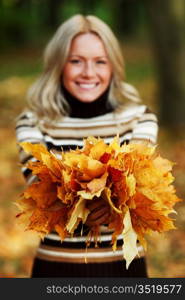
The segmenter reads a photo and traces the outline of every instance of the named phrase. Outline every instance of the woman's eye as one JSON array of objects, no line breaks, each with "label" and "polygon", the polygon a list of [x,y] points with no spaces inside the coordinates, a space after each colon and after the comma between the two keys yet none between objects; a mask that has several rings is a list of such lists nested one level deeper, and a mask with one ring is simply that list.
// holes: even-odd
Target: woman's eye
[{"label": "woman's eye", "polygon": [[74,59],[70,60],[70,63],[75,64],[81,63],[79,62],[81,61],[77,59]]},{"label": "woman's eye", "polygon": [[98,64],[106,64],[106,61],[102,60],[98,60],[97,63]]}]

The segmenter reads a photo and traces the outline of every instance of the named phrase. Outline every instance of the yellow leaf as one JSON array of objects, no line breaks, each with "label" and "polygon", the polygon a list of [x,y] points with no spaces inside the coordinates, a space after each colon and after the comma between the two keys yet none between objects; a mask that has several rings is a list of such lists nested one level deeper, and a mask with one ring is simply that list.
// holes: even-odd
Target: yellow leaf
[{"label": "yellow leaf", "polygon": [[137,242],[137,235],[132,226],[130,214],[129,209],[128,209],[124,217],[123,224],[124,224],[124,228],[122,233],[124,242],[122,247],[123,249],[123,255],[126,261],[126,268],[127,270],[129,266],[132,261],[138,253]]},{"label": "yellow leaf", "polygon": [[105,187],[108,174],[106,171],[100,178],[96,178],[90,181],[87,185],[88,190],[93,194],[97,192],[103,188]]},{"label": "yellow leaf", "polygon": [[62,176],[63,182],[63,183],[65,186],[65,187],[69,185],[71,180],[71,173],[68,173],[70,172],[66,170],[62,170],[62,174],[63,178]]},{"label": "yellow leaf", "polygon": [[77,194],[78,195],[82,197],[84,199],[90,200],[94,198],[95,197],[100,197],[101,194],[104,189],[103,187],[102,189],[97,192],[93,193],[84,191],[78,191]]},{"label": "yellow leaf", "polygon": [[99,140],[95,145],[94,144],[90,150],[89,156],[94,159],[97,160],[99,160],[102,155],[106,152],[106,150],[108,147],[103,140]]},{"label": "yellow leaf", "polygon": [[58,160],[52,155],[48,152],[47,154],[45,153],[41,153],[41,159],[44,165],[46,165],[52,172],[54,176],[55,174],[55,176],[60,178],[61,176],[62,167],[61,163],[59,164]]},{"label": "yellow leaf", "polygon": [[133,174],[129,174],[131,175],[126,176],[126,182],[128,189],[128,195],[131,197],[135,194],[136,190],[136,180]]},{"label": "yellow leaf", "polygon": [[20,145],[26,153],[32,154],[34,157],[40,161],[41,161],[41,154],[43,153],[48,154],[48,152],[46,148],[43,144],[34,144],[27,142],[24,142],[20,143]]},{"label": "yellow leaf", "polygon": [[83,223],[85,223],[88,215],[90,211],[85,207],[86,203],[86,200],[81,197],[76,203],[69,220],[66,225],[66,228],[69,233],[73,233],[77,226],[79,222],[79,220],[82,220]]},{"label": "yellow leaf", "polygon": [[120,141],[119,140],[119,136],[118,135],[115,137],[114,138],[110,144],[109,147],[111,150],[115,151],[115,156],[117,156],[117,154],[121,152]]},{"label": "yellow leaf", "polygon": [[102,163],[87,156],[82,153],[76,153],[73,151],[74,152],[65,153],[63,157],[64,157],[64,164],[70,167],[80,171],[82,173],[82,177],[81,178],[85,180],[90,180],[96,177],[98,177],[102,175],[105,171],[106,168]]},{"label": "yellow leaf", "polygon": [[164,174],[171,171],[172,169],[172,165],[173,167],[174,163],[168,160],[163,158],[160,156],[156,157],[153,161],[154,165],[157,169],[161,169],[159,170]]},{"label": "yellow leaf", "polygon": [[92,179],[93,178],[99,177],[100,176],[105,172],[106,168],[102,163],[96,160],[91,160],[93,159],[88,158],[87,162],[87,166],[85,167],[83,171]]},{"label": "yellow leaf", "polygon": [[109,188],[105,188],[104,191],[103,196],[106,201],[107,199],[107,201],[113,210],[119,214],[120,214],[123,212],[117,208],[114,204],[111,199],[111,190]]},{"label": "yellow leaf", "polygon": [[151,166],[146,167],[144,166],[141,167],[136,170],[135,169],[134,175],[136,179],[137,183],[137,184],[139,187],[146,186],[149,188],[152,188],[157,185],[160,184],[161,180],[160,172],[159,170],[155,168]]}]

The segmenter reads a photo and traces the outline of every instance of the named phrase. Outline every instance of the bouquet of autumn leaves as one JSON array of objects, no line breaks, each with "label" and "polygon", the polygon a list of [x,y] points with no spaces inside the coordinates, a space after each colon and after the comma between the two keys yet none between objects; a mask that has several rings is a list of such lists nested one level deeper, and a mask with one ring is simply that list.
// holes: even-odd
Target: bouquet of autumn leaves
[{"label": "bouquet of autumn leaves", "polygon": [[[120,147],[119,138],[116,136],[108,146],[101,138],[88,137],[84,141],[84,145],[82,149],[71,150],[66,152],[49,152],[43,144],[33,144],[26,142],[20,144],[24,151],[34,156],[38,160],[35,162],[28,161],[27,166],[38,179],[38,180],[27,187],[17,202],[22,211],[17,215],[27,230],[33,230],[37,232],[43,237],[52,231],[56,231],[62,240],[67,236],[72,235],[80,222],[85,223],[90,210],[86,207],[87,201],[92,201],[98,198],[104,199],[110,206],[111,215],[109,219],[108,228],[112,230],[112,249],[116,251],[117,238],[121,233],[123,237],[123,255],[126,260],[127,268],[136,255],[138,255],[137,240],[146,248],[146,241],[145,236],[155,231],[160,233],[175,228],[173,221],[168,215],[175,212],[173,208],[176,202],[181,200],[176,196],[173,184],[174,178],[171,174],[173,163],[168,160],[161,157],[156,151],[156,147],[145,144],[125,144]],[[87,236],[87,242],[93,237],[97,242],[100,226],[93,226]]]}]

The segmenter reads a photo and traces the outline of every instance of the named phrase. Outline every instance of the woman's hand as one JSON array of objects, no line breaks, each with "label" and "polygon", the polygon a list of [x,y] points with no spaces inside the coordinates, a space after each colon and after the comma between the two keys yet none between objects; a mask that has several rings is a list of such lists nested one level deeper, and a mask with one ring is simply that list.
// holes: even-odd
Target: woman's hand
[{"label": "woman's hand", "polygon": [[110,208],[109,206],[103,199],[99,198],[97,200],[89,201],[85,202],[87,203],[87,207],[90,211],[85,224],[90,227],[100,225],[106,224],[108,222],[110,215]]}]

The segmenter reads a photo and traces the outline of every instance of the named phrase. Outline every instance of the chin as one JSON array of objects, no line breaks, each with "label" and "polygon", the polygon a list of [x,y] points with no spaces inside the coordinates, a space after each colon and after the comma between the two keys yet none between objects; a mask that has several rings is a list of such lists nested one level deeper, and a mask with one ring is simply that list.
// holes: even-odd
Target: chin
[{"label": "chin", "polygon": [[77,99],[81,102],[87,103],[90,103],[96,100],[98,97],[94,98],[88,98],[90,99],[86,98],[79,98]]}]

